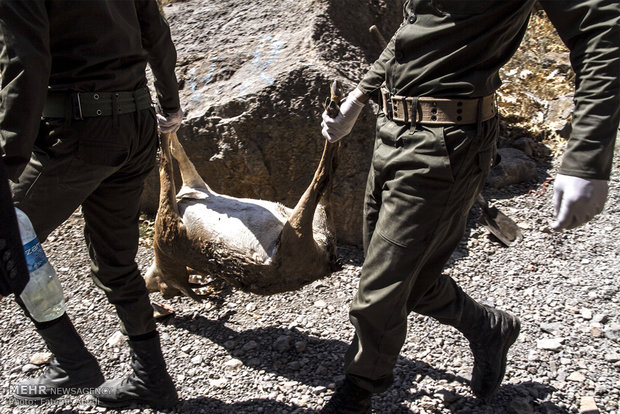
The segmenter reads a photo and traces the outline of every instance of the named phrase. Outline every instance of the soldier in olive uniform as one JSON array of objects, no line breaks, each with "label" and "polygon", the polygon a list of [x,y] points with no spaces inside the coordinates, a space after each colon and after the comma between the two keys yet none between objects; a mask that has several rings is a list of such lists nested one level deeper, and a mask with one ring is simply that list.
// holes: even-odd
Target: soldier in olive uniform
[{"label": "soldier in olive uniform", "polygon": [[[498,70],[510,59],[522,40],[535,0],[408,0],[404,7],[404,21],[371,69],[346,99],[335,119],[323,113],[323,136],[333,143],[349,133],[369,96],[380,91],[383,110],[378,117],[374,151],[366,189],[363,230],[365,257],[359,287],[350,309],[350,318],[356,333],[345,357],[346,379],[323,410],[330,413],[369,413],[372,393],[385,391],[393,381],[393,368],[406,336],[408,312],[418,312],[455,327],[468,339],[474,358],[471,386],[474,395],[486,401],[495,394],[504,376],[508,349],[515,341],[520,331],[520,320],[508,313],[481,305],[466,294],[442,269],[464,234],[467,214],[484,183],[496,153],[498,122],[493,93],[500,85]],[[576,77],[575,110],[572,121],[572,133],[554,186],[555,230],[577,228],[602,210],[606,199],[614,145],[620,114],[620,11],[616,0],[539,0],[569,50]]]},{"label": "soldier in olive uniform", "polygon": [[[138,244],[139,203],[145,179],[155,165],[158,143],[157,128],[163,131],[175,131],[183,119],[175,74],[176,54],[167,23],[161,15],[155,0],[114,1],[96,0],[0,0],[0,64],[2,88],[0,95],[0,134],[9,178],[14,181],[14,203],[30,217],[38,237],[42,241],[81,205],[85,223],[84,232],[90,258],[92,277],[115,307],[121,323],[121,329],[129,338],[132,372],[127,378],[105,382],[98,362],[88,350],[66,314],[52,321],[34,324],[55,357],[42,375],[17,385],[17,399],[34,401],[58,397],[65,393],[79,393],[101,386],[95,390],[100,405],[120,407],[135,403],[148,404],[155,408],[172,408],[178,400],[174,384],[167,372],[148,294],[135,260]],[[148,62],[154,75],[160,114],[155,114],[148,91],[145,69]]]}]

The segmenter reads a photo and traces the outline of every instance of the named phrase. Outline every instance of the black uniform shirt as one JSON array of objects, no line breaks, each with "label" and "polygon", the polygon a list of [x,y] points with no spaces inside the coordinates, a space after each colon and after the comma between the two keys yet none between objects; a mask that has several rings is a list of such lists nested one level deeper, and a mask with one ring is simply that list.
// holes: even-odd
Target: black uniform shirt
[{"label": "black uniform shirt", "polygon": [[[132,91],[146,85],[145,67],[148,61],[153,71],[159,104],[164,112],[173,113],[180,108],[177,83],[175,76],[176,54],[167,23],[160,13],[154,0],[0,0],[0,73],[1,77],[0,106],[0,142],[6,151],[5,161],[10,178],[16,179],[28,160],[39,126],[39,121],[48,90],[63,91],[92,92]],[[10,108],[28,108],[28,111],[17,111]]]}]

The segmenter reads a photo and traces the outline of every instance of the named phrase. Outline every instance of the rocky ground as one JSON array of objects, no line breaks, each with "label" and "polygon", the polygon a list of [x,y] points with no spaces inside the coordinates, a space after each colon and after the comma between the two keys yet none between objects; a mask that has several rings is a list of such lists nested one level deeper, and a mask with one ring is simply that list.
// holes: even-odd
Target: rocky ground
[{"label": "rocky ground", "polygon": [[[544,184],[555,172],[557,161],[539,164],[537,181],[507,188],[499,192],[485,191],[492,203],[518,222],[525,238],[515,246],[505,248],[476,223],[479,212],[473,210],[466,236],[446,269],[474,298],[517,314],[522,320],[522,333],[510,352],[506,378],[496,398],[488,405],[473,398],[468,385],[472,360],[466,341],[455,330],[422,316],[411,315],[409,334],[396,367],[395,385],[372,401],[376,413],[578,413],[594,407],[603,413],[620,414],[620,297],[618,233],[620,229],[619,162],[617,157],[606,211],[581,229],[560,233],[550,232],[552,184]],[[313,413],[323,405],[342,376],[342,357],[353,333],[346,314],[359,277],[362,254],[358,247],[342,245],[339,250],[344,269],[297,292],[262,297],[219,288],[211,301],[199,304],[185,298],[165,300],[155,293],[151,300],[171,307],[176,314],[160,320],[159,327],[169,369],[177,385],[181,401],[175,413]],[[82,220],[77,215],[52,234],[44,246],[61,279],[67,298],[68,311],[90,350],[98,357],[108,379],[128,371],[128,348],[119,332],[115,314],[103,295],[88,278],[87,256],[81,234]],[[44,344],[13,302],[5,299],[0,309],[0,362],[1,412],[26,413],[30,412],[89,413],[102,412],[87,398],[72,397],[35,408],[17,405],[11,399],[11,388],[20,380],[40,373],[42,368],[29,363],[34,355],[45,351]],[[141,246],[138,259],[142,271],[150,264],[152,252]],[[128,412],[152,412],[137,408]]]}]

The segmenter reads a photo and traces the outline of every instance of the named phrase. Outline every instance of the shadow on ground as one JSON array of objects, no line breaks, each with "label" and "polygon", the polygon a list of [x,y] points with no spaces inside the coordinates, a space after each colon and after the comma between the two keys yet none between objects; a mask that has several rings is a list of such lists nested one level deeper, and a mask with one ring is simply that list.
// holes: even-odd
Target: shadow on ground
[{"label": "shadow on ground", "polygon": [[[342,357],[348,345],[342,341],[317,338],[296,330],[270,326],[242,331],[236,331],[225,325],[235,311],[230,311],[218,320],[211,320],[201,316],[182,316],[171,318],[166,322],[180,329],[184,329],[193,334],[205,337],[223,347],[232,337],[237,344],[257,343],[250,349],[235,348],[227,350],[231,356],[242,361],[245,367],[255,370],[260,370],[314,387],[321,386],[327,387],[342,371]],[[468,395],[459,394],[449,390],[435,392],[443,395],[443,407],[455,413],[478,412],[492,413],[513,412],[519,395],[526,396],[536,395],[538,401],[543,401],[556,390],[549,386],[535,382],[503,385],[494,399],[489,405]],[[430,396],[426,390],[416,388],[416,377],[420,375],[438,381],[457,382],[465,385],[469,385],[469,380],[441,369],[437,369],[423,362],[399,357],[398,365],[399,381],[410,389],[399,389],[399,398],[388,407],[382,404],[382,410],[391,413],[409,413],[407,406],[425,396]],[[267,399],[256,399],[228,404],[211,397],[199,397],[181,401],[177,412],[231,413],[236,411],[274,413],[313,413],[317,411]],[[300,358],[294,347],[283,352],[273,349],[273,340],[283,336],[290,337],[293,343],[301,340],[308,344],[304,354],[309,356],[301,366],[296,363]],[[545,402],[534,407],[534,412],[560,414],[567,414],[567,411],[551,403]],[[374,397],[375,402],[380,402],[382,396],[379,394]]]}]

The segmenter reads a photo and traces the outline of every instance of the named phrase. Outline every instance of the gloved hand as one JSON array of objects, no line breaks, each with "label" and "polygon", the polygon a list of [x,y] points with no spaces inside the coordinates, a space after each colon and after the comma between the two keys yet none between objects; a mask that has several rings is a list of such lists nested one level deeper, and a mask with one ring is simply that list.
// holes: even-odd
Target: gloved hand
[{"label": "gloved hand", "polygon": [[160,132],[165,133],[169,133],[176,132],[179,128],[181,124],[184,115],[182,109],[180,109],[176,112],[171,114],[157,114],[158,126]]},{"label": "gloved hand", "polygon": [[340,106],[340,110],[336,117],[332,119],[325,110],[322,115],[323,120],[321,124],[322,128],[322,134],[329,142],[334,143],[350,133],[359,115],[365,104],[356,98],[352,91],[346,98]]},{"label": "gloved hand", "polygon": [[554,194],[553,201],[556,219],[550,226],[555,230],[570,229],[575,228],[587,222],[602,211],[608,194],[608,183],[606,180],[594,179],[588,179],[560,174],[557,174],[554,185]]}]

